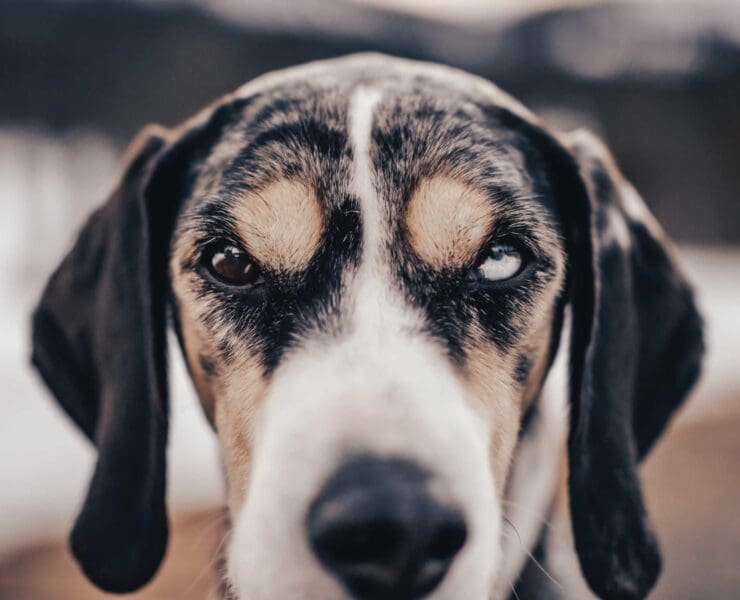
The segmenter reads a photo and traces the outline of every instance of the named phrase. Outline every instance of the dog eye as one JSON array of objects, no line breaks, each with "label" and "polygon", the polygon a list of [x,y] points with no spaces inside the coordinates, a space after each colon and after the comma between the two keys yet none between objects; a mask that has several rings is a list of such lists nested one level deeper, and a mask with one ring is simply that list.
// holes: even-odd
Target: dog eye
[{"label": "dog eye", "polygon": [[212,276],[223,283],[233,286],[243,287],[260,283],[262,277],[259,269],[246,253],[236,246],[229,244],[218,245],[205,255],[204,259],[205,265]]},{"label": "dog eye", "polygon": [[516,275],[521,271],[524,261],[522,255],[513,245],[505,243],[494,243],[490,247],[488,252],[478,264],[475,272],[475,276],[491,281],[501,281],[509,279]]}]

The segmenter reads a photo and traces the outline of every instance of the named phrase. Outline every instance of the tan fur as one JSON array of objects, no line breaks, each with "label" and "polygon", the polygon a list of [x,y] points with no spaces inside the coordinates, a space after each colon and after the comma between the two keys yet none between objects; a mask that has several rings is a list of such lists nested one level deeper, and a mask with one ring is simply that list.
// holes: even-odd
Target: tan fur
[{"label": "tan fur", "polygon": [[538,345],[536,349],[529,358],[532,362],[532,367],[524,387],[523,394],[523,412],[527,411],[538,395],[544,380],[546,373],[550,342],[550,324],[549,319],[532,337],[538,341]]},{"label": "tan fur", "polygon": [[521,418],[537,397],[545,378],[550,340],[549,320],[535,328],[525,344],[530,348],[528,355],[533,364],[527,380],[522,384],[516,382],[515,377],[517,351],[504,355],[494,344],[481,338],[467,350],[467,358],[465,372],[466,385],[479,401],[478,411],[486,415],[491,425],[490,453],[492,467],[499,494],[503,493],[515,447],[518,440]]},{"label": "tan fur", "polygon": [[[486,340],[482,332],[472,344],[465,349],[467,358],[464,373],[466,386],[478,400],[478,405],[473,407],[490,423],[491,438],[489,443],[492,469],[499,493],[503,495],[518,437],[521,418],[537,396],[545,379],[550,342],[550,331],[554,303],[561,286],[564,269],[563,250],[553,243],[552,255],[556,260],[558,274],[541,293],[537,303],[541,309],[526,319],[528,331],[517,350],[504,353],[493,343]],[[523,352],[533,363],[527,379],[523,384],[515,381],[516,359]]]},{"label": "tan fur", "polygon": [[[243,352],[227,365],[218,364],[216,373],[209,377],[203,372],[199,358],[209,346],[207,339],[198,332],[197,324],[187,318],[181,321],[186,357],[200,401],[219,438],[229,486],[228,500],[232,516],[236,515],[243,503],[249,477],[254,433],[255,415],[266,393],[267,383],[263,375],[263,368],[258,356],[248,352]],[[214,355],[205,353],[210,359]]]},{"label": "tan fur", "polygon": [[214,426],[215,396],[200,361],[201,356],[211,357],[212,353],[206,340],[199,334],[197,325],[189,314],[180,313],[180,325],[188,367],[197,393],[209,422]]},{"label": "tan fur", "polygon": [[229,485],[228,498],[232,518],[236,518],[244,502],[251,469],[255,430],[256,414],[266,394],[267,386],[262,365],[256,355],[244,355],[229,366],[228,370],[219,381],[220,393],[215,408],[215,424],[221,445]]},{"label": "tan fur", "polygon": [[166,142],[173,140],[175,137],[171,131],[161,125],[155,124],[148,124],[141,129],[136,135],[125,150],[120,162],[127,168],[141,153],[148,144],[154,139],[160,139]]},{"label": "tan fur", "polygon": [[467,360],[464,374],[466,386],[480,403],[473,408],[483,415],[491,425],[490,453],[492,469],[499,496],[503,495],[505,485],[514,448],[516,444],[521,413],[521,399],[514,380],[514,366],[511,356],[501,354],[494,344],[482,339],[467,349]]},{"label": "tan fur", "polygon": [[237,222],[237,227],[249,253],[260,263],[280,271],[292,271],[304,268],[317,250],[323,229],[322,213],[314,192],[301,183],[293,180],[280,180],[257,192],[250,193],[241,198],[234,208],[233,214]]},{"label": "tan fur", "polygon": [[[216,373],[210,376],[205,373],[200,362],[201,355],[214,361],[216,344],[230,335],[226,327],[220,334],[205,331],[200,323],[211,307],[196,296],[191,274],[182,272],[179,265],[196,251],[192,235],[186,233],[177,239],[171,263],[174,289],[179,300],[181,328],[187,361],[201,402],[219,437],[229,484],[228,499],[232,515],[236,515],[243,504],[250,472],[255,416],[267,389],[262,366],[255,352],[246,347],[239,349],[236,356],[228,365],[215,364]],[[268,186],[259,192],[246,195],[238,201],[233,211],[242,240],[248,252],[262,264],[279,271],[297,270],[306,266],[318,247],[323,229],[322,215],[314,193],[299,182],[283,180]]]},{"label": "tan fur", "polygon": [[480,248],[490,231],[494,217],[494,208],[489,198],[482,192],[446,176],[436,176],[422,181],[410,198],[406,218],[406,225],[411,245],[416,254],[424,261],[436,268],[460,267],[471,259]]},{"label": "tan fur", "polygon": [[267,385],[262,364],[256,352],[249,348],[247,343],[237,350],[229,364],[214,362],[215,372],[208,376],[201,365],[200,356],[215,361],[217,354],[213,351],[219,340],[231,335],[229,330],[225,327],[214,335],[201,324],[202,316],[210,311],[210,306],[196,295],[192,274],[184,272],[179,267],[184,257],[194,251],[188,244],[189,238],[185,236],[176,243],[171,262],[173,287],[178,299],[180,325],[186,359],[201,403],[219,438],[228,482],[228,500],[231,516],[235,517],[243,504],[250,472],[256,414],[266,394]]}]

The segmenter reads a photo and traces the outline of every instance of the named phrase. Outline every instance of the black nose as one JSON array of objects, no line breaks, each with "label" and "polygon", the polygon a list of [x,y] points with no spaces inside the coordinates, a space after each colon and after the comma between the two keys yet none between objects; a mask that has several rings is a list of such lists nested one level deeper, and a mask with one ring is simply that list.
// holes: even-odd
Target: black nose
[{"label": "black nose", "polygon": [[467,534],[464,520],[458,512],[442,505],[431,496],[428,490],[428,476],[413,463],[398,459],[379,459],[371,457],[358,457],[345,464],[327,482],[310,508],[307,523],[310,544],[322,564],[343,583],[352,595],[363,600],[408,600],[422,597],[432,591],[442,581],[454,558],[464,544]]}]

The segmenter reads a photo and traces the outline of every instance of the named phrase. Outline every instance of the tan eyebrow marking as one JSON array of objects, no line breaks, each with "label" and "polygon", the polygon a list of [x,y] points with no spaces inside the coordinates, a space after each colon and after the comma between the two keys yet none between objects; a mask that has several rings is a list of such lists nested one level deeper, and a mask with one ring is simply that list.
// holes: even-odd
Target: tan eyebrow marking
[{"label": "tan eyebrow marking", "polygon": [[421,181],[411,196],[407,210],[406,223],[410,243],[413,249],[420,258],[435,268],[454,267],[460,266],[473,257],[485,240],[491,229],[494,217],[494,207],[488,197],[482,192],[446,176],[435,176]]},{"label": "tan eyebrow marking", "polygon": [[295,271],[305,267],[318,249],[323,228],[322,212],[314,191],[301,182],[284,179],[271,184],[259,191],[246,193],[236,204],[233,212],[239,233],[245,243],[247,251],[259,262],[280,271]]}]

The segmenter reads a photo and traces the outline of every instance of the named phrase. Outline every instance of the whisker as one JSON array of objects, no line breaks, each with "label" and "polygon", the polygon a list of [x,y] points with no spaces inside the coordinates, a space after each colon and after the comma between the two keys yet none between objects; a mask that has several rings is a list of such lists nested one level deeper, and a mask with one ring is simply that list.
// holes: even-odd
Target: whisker
[{"label": "whisker", "polygon": [[520,503],[509,500],[503,500],[502,504],[506,505],[507,504],[518,510],[520,510],[533,517],[549,531],[553,535],[550,539],[557,545],[560,550],[567,550],[562,541],[559,534],[561,533],[559,527],[545,518],[538,512]]},{"label": "whisker", "polygon": [[194,544],[200,544],[205,536],[207,534],[212,532],[216,525],[223,525],[227,519],[225,511],[220,511],[211,517],[208,522],[204,524],[202,529],[194,541]]},{"label": "whisker", "polygon": [[503,517],[504,522],[510,525],[518,537],[521,549],[534,563],[550,581],[562,590],[563,588],[561,584],[554,578],[534,556],[530,551],[525,548],[522,542],[521,537],[515,525],[507,518]]},{"label": "whisker", "polygon": [[[194,588],[202,579],[205,573],[215,567],[215,566],[221,559],[221,552],[223,548],[230,536],[230,532],[226,531],[221,538],[221,539],[214,551],[214,557],[202,567],[186,591],[186,594],[190,593]],[[202,541],[204,533],[202,531],[200,537]],[[210,529],[212,529],[213,523],[210,524]]]},{"label": "whisker", "polygon": [[515,599],[517,600],[521,600],[517,592],[516,591],[515,586],[510,581],[509,586],[510,587]]},{"label": "whisker", "polygon": [[520,545],[523,549],[523,543],[520,535],[517,528],[516,527],[508,518],[504,516],[503,519],[507,524],[511,526],[517,537]]},{"label": "whisker", "polygon": [[521,510],[525,512],[530,516],[535,518],[542,524],[552,531],[557,531],[556,526],[550,522],[547,518],[543,517],[541,513],[521,503],[509,500],[503,500],[502,504],[510,506],[518,510]]}]

